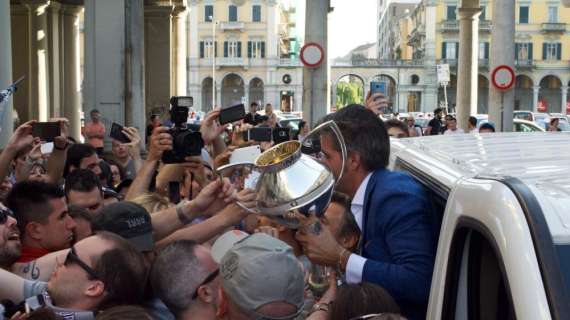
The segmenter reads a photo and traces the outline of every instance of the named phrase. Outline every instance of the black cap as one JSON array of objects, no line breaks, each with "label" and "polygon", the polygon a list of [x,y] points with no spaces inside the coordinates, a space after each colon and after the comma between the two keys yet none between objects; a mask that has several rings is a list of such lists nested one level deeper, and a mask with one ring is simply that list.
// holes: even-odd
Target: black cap
[{"label": "black cap", "polygon": [[152,227],[151,216],[145,208],[132,202],[124,201],[105,206],[95,218],[92,224],[93,231],[103,230],[114,233],[124,238],[133,244],[140,252],[151,251],[154,249],[154,241],[152,231]]}]

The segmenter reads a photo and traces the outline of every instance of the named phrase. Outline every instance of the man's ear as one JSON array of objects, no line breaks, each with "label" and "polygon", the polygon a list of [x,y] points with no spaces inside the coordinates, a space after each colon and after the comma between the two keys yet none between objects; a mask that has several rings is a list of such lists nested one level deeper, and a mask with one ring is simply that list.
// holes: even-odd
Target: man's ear
[{"label": "man's ear", "polygon": [[346,162],[347,160],[346,167],[351,171],[355,171],[362,166],[362,162],[361,164],[362,158],[359,152],[348,152]]},{"label": "man's ear", "polygon": [[102,296],[105,292],[105,286],[103,282],[99,280],[92,280],[94,281],[90,281],[90,283],[87,287],[84,292],[85,295],[92,298],[97,298],[102,297]]},{"label": "man's ear", "polygon": [[228,313],[229,306],[227,297],[221,286],[220,286],[218,290],[218,308],[216,311],[216,316],[218,317],[222,317]]},{"label": "man's ear", "polygon": [[359,238],[356,234],[353,234],[348,236],[340,238],[341,246],[344,248],[348,250],[352,250],[352,249],[356,248],[357,244],[358,244]]},{"label": "man's ear", "polygon": [[41,241],[44,237],[44,235],[45,229],[41,223],[36,222],[32,221],[33,222],[28,222],[28,223],[25,227],[25,235],[36,241]]},{"label": "man's ear", "polygon": [[198,297],[203,301],[209,304],[211,304],[215,301],[215,297],[218,293],[218,291],[212,288],[208,285],[205,285],[198,288]]}]

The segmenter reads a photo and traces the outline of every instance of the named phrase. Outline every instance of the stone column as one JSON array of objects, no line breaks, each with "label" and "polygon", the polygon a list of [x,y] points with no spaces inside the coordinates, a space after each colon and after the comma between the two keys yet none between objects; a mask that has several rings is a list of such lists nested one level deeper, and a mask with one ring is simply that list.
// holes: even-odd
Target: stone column
[{"label": "stone column", "polygon": [[144,21],[144,0],[130,0],[125,2],[125,44],[126,52],[124,57],[125,61],[125,124],[137,128],[143,140],[141,146],[144,150],[144,141],[145,137],[144,133],[146,121],[145,102],[145,82]]},{"label": "stone column", "polygon": [[63,116],[70,121],[70,134],[74,139],[79,139],[81,126],[80,113],[81,108],[80,95],[80,85],[79,81],[80,77],[79,50],[79,19],[78,15],[82,7],[78,6],[64,5],[62,9],[63,27],[63,64],[62,68],[63,72],[63,82],[64,94],[62,98],[63,104],[62,108]]},{"label": "stone column", "polygon": [[561,91],[561,98],[562,96],[561,105],[561,113],[564,115],[568,114],[567,113],[566,104],[567,106],[567,100],[568,86],[562,86]]},{"label": "stone column", "polygon": [[48,36],[47,43],[49,61],[48,62],[48,75],[49,79],[50,107],[48,111],[48,117],[58,117],[62,116],[62,112],[61,107],[63,99],[63,75],[62,58],[63,50],[62,46],[63,38],[61,15],[61,4],[52,0],[47,8],[46,19],[47,17],[47,27],[46,32]]},{"label": "stone column", "polygon": [[425,69],[425,83],[427,83],[427,87],[425,93],[422,97],[422,105],[424,105],[424,111],[431,112],[438,107],[438,90],[436,72],[436,23],[438,0],[427,0],[425,3],[425,33],[426,33],[424,61]]},{"label": "stone column", "polygon": [[539,98],[540,86],[534,86],[532,87],[533,91],[533,107],[532,111],[534,112],[538,112],[538,106]]},{"label": "stone column", "polygon": [[[11,36],[10,1],[0,1],[0,43],[4,44],[0,48],[0,71],[0,90],[3,90],[7,87],[12,84],[12,55]],[[0,146],[6,146],[8,141],[11,136],[13,129],[13,101],[14,97],[12,96],[9,101],[0,106],[3,107],[4,111],[0,113],[0,124],[1,128],[0,133]]]},{"label": "stone column", "polygon": [[[493,4],[493,25],[491,37],[490,62],[490,71],[500,65],[507,65],[514,68],[515,45],[514,41],[515,37],[515,1],[495,1]],[[497,131],[512,132],[513,126],[513,115],[515,95],[515,89],[513,88],[503,93],[491,85],[489,89],[489,97],[488,101],[489,107],[489,121],[495,122]]]},{"label": "stone column", "polygon": [[187,14],[186,7],[182,6],[176,6],[173,11],[172,14],[173,45],[172,50],[173,55],[172,60],[173,64],[172,68],[173,72],[173,95],[187,95],[187,76],[186,61],[187,57],[186,28],[186,22]]},{"label": "stone column", "polygon": [[21,1],[28,9],[28,21],[29,25],[28,38],[30,42],[29,53],[29,70],[26,81],[27,81],[30,89],[30,94],[28,98],[28,106],[30,119],[35,119],[41,121],[47,121],[50,107],[49,76],[49,72],[48,39],[49,35],[47,31],[47,9],[50,1],[40,0]]},{"label": "stone column", "polygon": [[319,67],[311,69],[307,68],[303,68],[303,79],[304,93],[303,98],[304,102],[303,107],[303,116],[308,122],[312,126],[319,120],[326,115],[330,107],[330,71],[328,67],[328,24],[329,0],[306,0],[305,25],[305,43],[314,42],[319,44],[324,50],[324,56],[323,61]]},{"label": "stone column", "polygon": [[[460,20],[459,19],[460,29],[459,52],[457,88],[457,112],[458,126],[467,132],[468,128],[468,120],[470,115],[477,112],[478,73],[478,29],[479,17],[481,10],[478,5],[479,0],[474,2],[477,2],[477,7],[464,7],[458,9]],[[465,5],[466,0],[462,3]]]}]

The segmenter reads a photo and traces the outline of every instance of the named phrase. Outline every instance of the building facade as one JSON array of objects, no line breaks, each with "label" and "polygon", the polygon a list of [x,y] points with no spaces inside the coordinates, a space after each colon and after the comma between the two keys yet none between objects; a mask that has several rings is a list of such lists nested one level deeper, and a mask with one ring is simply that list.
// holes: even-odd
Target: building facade
[{"label": "building facade", "polygon": [[200,0],[193,0],[188,3],[189,8],[188,85],[188,94],[194,97],[194,105],[204,111],[210,110],[213,104],[227,106],[242,102],[246,104],[255,101],[261,104],[271,103],[276,110],[289,111],[297,111],[302,109],[302,69],[298,57],[299,40],[291,32],[295,27],[294,15],[295,11],[294,7],[289,7],[274,0]]},{"label": "building facade", "polygon": [[400,20],[410,14],[408,13],[416,7],[420,0],[379,0],[378,5],[378,9],[379,15],[377,35],[378,35],[377,47],[378,59],[394,59],[396,56],[395,44],[400,36]]},{"label": "building facade", "polygon": [[[517,75],[515,91],[515,110],[532,110],[545,112],[566,113],[568,102],[567,94],[570,77],[570,35],[568,27],[570,23],[570,8],[563,7],[560,1],[540,0],[516,0],[515,71]],[[435,29],[435,55],[438,63],[449,63],[452,74],[448,92],[449,106],[455,105],[457,64],[459,51],[459,24],[457,10],[460,3],[456,0],[446,0],[444,1],[435,1],[436,10]],[[488,113],[488,95],[490,80],[489,59],[493,13],[493,0],[481,1],[481,13],[479,17],[479,80],[478,113]],[[425,50],[424,44],[426,23],[425,14],[427,0],[417,6],[412,15],[413,31],[409,38],[409,43],[413,48],[413,58],[422,57]],[[443,90],[439,88],[439,100],[443,100]]]}]

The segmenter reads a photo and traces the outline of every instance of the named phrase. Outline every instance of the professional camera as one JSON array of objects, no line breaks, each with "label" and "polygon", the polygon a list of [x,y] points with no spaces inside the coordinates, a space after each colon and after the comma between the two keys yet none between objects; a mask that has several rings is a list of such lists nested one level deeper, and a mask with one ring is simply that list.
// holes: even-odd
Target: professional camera
[{"label": "professional camera", "polygon": [[175,96],[170,99],[171,108],[170,111],[171,120],[173,127],[168,131],[172,135],[173,143],[173,150],[164,152],[162,159],[163,162],[168,164],[177,163],[184,163],[186,157],[193,156],[197,156],[201,155],[201,151],[204,146],[204,142],[199,131],[198,130],[194,131],[188,126],[187,121],[189,112],[189,108],[193,106],[193,98],[184,96]]}]

